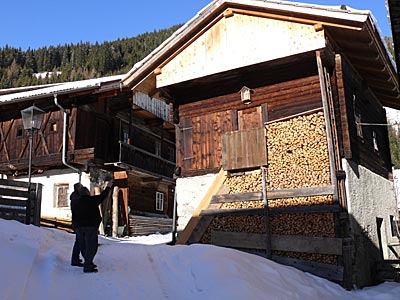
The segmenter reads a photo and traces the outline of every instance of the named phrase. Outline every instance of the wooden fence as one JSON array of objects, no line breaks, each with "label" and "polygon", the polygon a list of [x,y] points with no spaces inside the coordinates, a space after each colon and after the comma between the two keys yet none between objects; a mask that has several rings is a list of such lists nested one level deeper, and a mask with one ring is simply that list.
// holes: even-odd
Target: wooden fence
[{"label": "wooden fence", "polygon": [[40,226],[41,203],[42,193],[42,184],[17,181],[0,179],[0,218],[19,221],[25,224],[32,224]]}]

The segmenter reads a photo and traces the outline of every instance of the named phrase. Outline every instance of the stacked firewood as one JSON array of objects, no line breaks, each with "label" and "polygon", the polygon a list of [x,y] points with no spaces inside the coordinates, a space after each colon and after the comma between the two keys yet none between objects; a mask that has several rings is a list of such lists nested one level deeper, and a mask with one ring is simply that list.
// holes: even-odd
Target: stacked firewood
[{"label": "stacked firewood", "polygon": [[326,136],[323,112],[296,117],[286,121],[273,123],[267,126],[268,166],[267,170],[268,174],[267,180],[268,184],[267,189],[280,189],[299,188],[317,186],[325,186],[330,184],[330,168]]},{"label": "stacked firewood", "polygon": [[[267,129],[268,165],[266,172],[266,178],[267,190],[277,190],[331,185],[329,159],[323,113],[318,112],[313,114],[300,116],[284,121],[268,124]],[[333,214],[321,213],[319,214],[282,214],[270,216],[271,234],[315,236],[322,237],[335,237]],[[215,217],[202,239],[203,242],[209,242],[213,230],[222,231],[257,233],[265,233],[265,220],[263,215],[255,216],[221,216]],[[256,170],[227,178],[223,185],[229,187],[230,194],[260,191],[262,190],[262,174],[260,170]],[[332,196],[313,196],[273,200],[269,201],[269,207],[296,206],[327,204],[332,204]],[[336,256],[281,252],[274,254],[326,263],[336,263]],[[221,208],[263,208],[263,201],[245,201],[223,204]]]}]

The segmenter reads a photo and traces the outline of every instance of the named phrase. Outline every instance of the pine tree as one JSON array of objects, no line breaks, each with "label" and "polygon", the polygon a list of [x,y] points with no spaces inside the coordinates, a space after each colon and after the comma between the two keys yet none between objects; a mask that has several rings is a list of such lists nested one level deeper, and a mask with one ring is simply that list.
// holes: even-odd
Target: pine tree
[{"label": "pine tree", "polygon": [[[29,48],[25,51],[7,46],[0,48],[0,89],[54,82],[62,82],[86,79],[102,76],[127,73],[133,65],[146,56],[181,26],[179,25],[167,29],[141,34],[132,38],[126,38],[100,44],[96,42],[94,45],[87,42],[81,42],[77,44],[66,44],[62,46],[52,46],[39,48],[35,50]],[[44,72],[61,72],[61,75],[53,76],[41,79],[34,76],[33,74]]]}]

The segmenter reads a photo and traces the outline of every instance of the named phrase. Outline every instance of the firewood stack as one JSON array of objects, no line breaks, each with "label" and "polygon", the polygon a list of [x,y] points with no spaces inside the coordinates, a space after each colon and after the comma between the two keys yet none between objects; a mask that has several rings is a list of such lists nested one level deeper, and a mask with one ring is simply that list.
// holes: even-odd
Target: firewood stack
[{"label": "firewood stack", "polygon": [[[276,190],[323,186],[331,185],[329,160],[324,118],[322,111],[317,113],[295,117],[288,120],[272,123],[267,126],[268,163],[267,174],[267,190]],[[303,213],[301,214],[279,214],[270,216],[271,234],[315,236],[322,237],[335,237],[333,213],[310,214]],[[215,217],[202,239],[203,242],[209,242],[213,230],[256,233],[265,233],[265,227],[264,216],[219,216]],[[229,187],[231,194],[260,191],[262,190],[262,175],[260,170],[254,170],[245,173],[227,178],[224,185]],[[318,205],[319,204],[332,204],[332,196],[315,196],[273,200],[269,201],[269,207]],[[276,251],[272,254],[333,264],[337,261],[335,256]],[[224,203],[221,208],[263,208],[263,201],[251,201],[249,202]]]}]

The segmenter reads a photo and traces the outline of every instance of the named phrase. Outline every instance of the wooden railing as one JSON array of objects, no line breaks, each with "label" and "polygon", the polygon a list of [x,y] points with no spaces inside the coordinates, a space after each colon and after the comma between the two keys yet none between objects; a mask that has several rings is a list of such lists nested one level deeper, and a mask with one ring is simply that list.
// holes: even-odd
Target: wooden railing
[{"label": "wooden railing", "polygon": [[175,163],[149,152],[139,148],[132,145],[127,144],[120,141],[119,144],[120,144],[119,161],[125,164],[158,174],[172,179],[175,167]]}]

